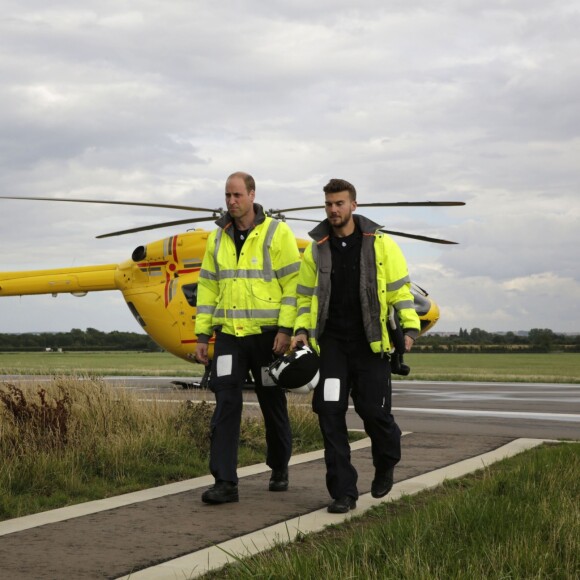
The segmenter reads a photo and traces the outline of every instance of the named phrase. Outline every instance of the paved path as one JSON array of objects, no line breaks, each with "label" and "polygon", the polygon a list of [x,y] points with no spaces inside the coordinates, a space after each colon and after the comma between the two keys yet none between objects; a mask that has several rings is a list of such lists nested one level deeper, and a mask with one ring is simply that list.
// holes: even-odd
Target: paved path
[{"label": "paved path", "polygon": [[[327,514],[325,508],[329,501],[324,482],[324,464],[321,452],[293,457],[290,473],[291,489],[284,493],[267,492],[269,470],[264,464],[240,470],[240,503],[209,507],[200,501],[201,492],[211,483],[211,478],[205,477],[135,493],[0,523],[0,577],[9,579],[94,579],[130,577],[136,580],[195,577],[205,568],[223,564],[224,551],[217,549],[218,557],[211,555],[212,546],[246,537],[246,546],[261,544],[248,535],[257,532],[268,545],[277,540],[276,525],[289,530],[288,521],[301,522],[305,532],[313,517],[319,523],[309,529],[318,529],[329,523],[342,521],[344,516]],[[384,502],[401,493],[411,493],[428,486],[421,477],[435,472],[439,478],[454,477],[448,467],[470,458],[476,458],[468,463],[461,463],[463,472],[469,472],[493,461],[483,454],[500,448],[497,458],[509,454],[504,446],[514,439],[503,436],[425,434],[413,433],[403,437],[403,459],[395,472],[396,485]],[[353,461],[359,473],[359,489],[361,496],[357,509],[346,516],[355,515],[382,500],[372,500],[369,493],[373,472],[369,441],[365,439],[353,445]]]}]

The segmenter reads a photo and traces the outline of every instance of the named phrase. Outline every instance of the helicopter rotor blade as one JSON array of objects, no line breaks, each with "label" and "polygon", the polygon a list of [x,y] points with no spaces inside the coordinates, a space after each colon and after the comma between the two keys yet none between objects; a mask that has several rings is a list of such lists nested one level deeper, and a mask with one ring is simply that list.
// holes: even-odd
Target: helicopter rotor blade
[{"label": "helicopter rotor blade", "polygon": [[[203,208],[171,204],[102,200],[71,198],[67,199],[61,198],[34,197],[0,196],[1,199],[82,203],[150,207],[182,210],[189,211],[201,211],[210,212],[214,216],[170,221],[113,232],[96,236],[99,239],[178,225],[201,222],[212,221],[224,213],[223,208]],[[463,206],[466,202],[450,201],[425,201],[421,202],[382,202],[357,204],[358,207],[436,207]],[[306,210],[319,210],[325,207],[321,205],[268,210],[266,214],[278,219],[319,223],[320,220],[288,217],[282,215],[286,212]],[[457,244],[457,242],[436,238],[381,229],[380,231],[393,235],[429,242],[443,244]]]},{"label": "helicopter rotor blade", "polygon": [[[437,207],[460,206],[465,205],[465,202],[453,201],[425,201],[421,202],[387,202],[365,203],[358,203],[356,207]],[[286,212],[295,211],[319,209],[324,209],[324,205],[317,206],[310,206],[280,209],[273,209],[269,210],[269,214],[282,214]]]},{"label": "helicopter rotor blade", "polygon": [[285,221],[289,220],[296,221],[301,221],[308,222],[319,223],[323,220],[318,219],[314,219],[295,217],[291,217],[283,216],[283,220]]},{"label": "helicopter rotor blade", "polygon": [[[415,234],[409,234],[390,230],[380,229],[381,232],[396,236],[405,237],[422,241],[441,244],[457,244],[457,242]],[[284,220],[302,221],[309,222],[320,223],[321,220],[308,219],[304,218],[292,217],[285,217]]]},{"label": "helicopter rotor blade", "polygon": [[207,216],[209,217],[198,218],[194,218],[172,221],[145,226],[142,226],[124,230],[103,234],[96,236],[97,239],[100,239],[117,236],[133,233],[177,225],[188,224],[192,223],[212,221],[219,216]]},{"label": "helicopter rotor blade", "polygon": [[429,237],[415,234],[411,234],[389,230],[384,229],[380,229],[381,232],[391,235],[403,237],[429,242],[441,244],[459,244],[455,242],[438,238]]},{"label": "helicopter rotor blade", "polygon": [[120,205],[131,206],[152,207],[193,211],[221,212],[222,208],[202,208],[189,206],[155,203],[118,201],[86,199],[70,198],[65,199],[61,198],[33,197],[0,196],[0,199],[23,200],[45,201],[58,202],[88,203],[91,204],[101,204]]}]

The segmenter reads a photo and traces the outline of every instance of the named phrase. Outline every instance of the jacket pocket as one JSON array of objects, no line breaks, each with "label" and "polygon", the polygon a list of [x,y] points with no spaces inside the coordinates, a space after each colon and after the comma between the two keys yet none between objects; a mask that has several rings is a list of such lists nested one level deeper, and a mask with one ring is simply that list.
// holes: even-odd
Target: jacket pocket
[{"label": "jacket pocket", "polygon": [[259,280],[249,281],[249,291],[252,297],[253,307],[258,309],[267,307],[270,308],[279,308],[281,301],[281,289],[277,283],[269,283]]}]

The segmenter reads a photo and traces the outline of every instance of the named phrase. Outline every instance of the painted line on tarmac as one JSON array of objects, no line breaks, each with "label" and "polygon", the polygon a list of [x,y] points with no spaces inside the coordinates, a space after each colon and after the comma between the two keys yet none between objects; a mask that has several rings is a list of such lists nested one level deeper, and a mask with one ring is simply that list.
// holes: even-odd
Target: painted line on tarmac
[{"label": "painted line on tarmac", "polygon": [[468,380],[446,381],[432,380],[434,381],[422,380],[397,380],[395,379],[391,382],[399,387],[416,384],[419,385],[432,385],[435,387],[442,385],[455,385],[460,384],[464,386],[496,386],[501,387],[505,386],[522,387],[540,387],[538,388],[553,387],[580,388],[580,383],[538,382],[521,382],[499,381],[472,381]]},{"label": "painted line on tarmac", "polygon": [[394,406],[393,411],[400,411],[413,413],[434,414],[476,417],[513,418],[514,419],[538,419],[550,421],[571,422],[580,422],[580,414],[551,413],[533,412],[503,411],[481,410],[468,410],[456,409],[434,408],[395,407]]},{"label": "painted line on tarmac", "polygon": [[358,497],[356,509],[346,514],[329,514],[325,508],[313,512],[222,543],[140,571],[134,572],[117,580],[174,580],[178,578],[195,578],[230,563],[235,563],[241,559],[295,540],[306,534],[322,531],[326,526],[338,524],[360,515],[372,507],[385,502],[391,502],[399,499],[404,495],[412,495],[437,486],[447,480],[464,476],[502,459],[512,456],[541,444],[548,440],[536,439],[517,439],[495,450],[416,477],[394,484],[392,491],[383,499],[373,499],[370,493]]},{"label": "painted line on tarmac", "polygon": [[[477,410],[438,408],[401,407],[392,407],[393,413],[402,412],[442,415],[450,415],[468,417],[487,417],[507,419],[518,419],[541,420],[561,422],[580,422],[580,414],[555,413],[508,411]],[[148,402],[178,404],[184,403],[186,399],[179,400],[169,399],[139,399],[143,402]],[[245,401],[243,406],[259,406],[259,402]],[[311,407],[311,403],[299,403],[293,402],[294,406],[302,406]],[[204,402],[215,405],[215,401],[208,400]],[[349,405],[349,410],[354,410],[354,405]],[[202,402],[195,400],[189,402],[196,403]]]},{"label": "painted line on tarmac", "polygon": [[[568,422],[580,422],[580,414],[558,413],[545,413],[541,412],[478,410],[460,409],[436,408],[403,407],[393,407],[392,412],[403,412],[429,414],[449,415],[471,417],[489,417],[502,418],[540,420]],[[184,403],[184,400],[150,399],[140,399],[144,402]],[[258,406],[259,402],[245,401],[244,406]],[[311,402],[307,403],[292,403],[296,406],[311,406]],[[349,410],[354,410],[354,405],[349,405]],[[200,401],[191,400],[192,404]],[[211,405],[214,401],[208,400]]]}]

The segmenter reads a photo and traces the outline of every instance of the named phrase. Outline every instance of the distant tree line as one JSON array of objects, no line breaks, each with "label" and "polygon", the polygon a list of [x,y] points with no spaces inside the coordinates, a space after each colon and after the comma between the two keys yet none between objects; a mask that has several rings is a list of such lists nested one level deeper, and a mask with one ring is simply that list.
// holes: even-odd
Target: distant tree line
[{"label": "distant tree line", "polygon": [[580,352],[580,335],[567,335],[555,333],[550,329],[533,328],[525,335],[513,332],[499,333],[491,333],[475,327],[469,331],[460,327],[459,333],[441,335],[437,333],[428,333],[420,337],[414,347],[414,351],[435,352],[553,352],[557,351],[568,352]]},{"label": "distant tree line", "polygon": [[73,329],[69,332],[47,333],[0,334],[0,351],[8,352],[13,351],[45,351],[49,349],[55,351],[61,350],[66,351],[94,351],[98,350],[105,351],[159,351],[160,347],[146,334],[114,331],[109,333],[99,331],[93,328],[89,328],[85,330]]},{"label": "distant tree line", "polygon": [[[549,329],[532,329],[525,335],[513,332],[501,333],[490,333],[478,328],[469,330],[461,328],[458,334],[449,334],[427,333],[419,338],[413,349],[414,352],[552,352],[556,351],[571,352],[580,352],[580,335],[565,335],[556,333]],[[42,351],[46,350],[91,351],[99,350],[104,351],[114,350],[125,351],[159,351],[160,347],[146,334],[114,331],[109,333],[98,331],[92,327],[85,330],[73,329],[69,332],[43,333],[0,334],[0,351]]]}]

